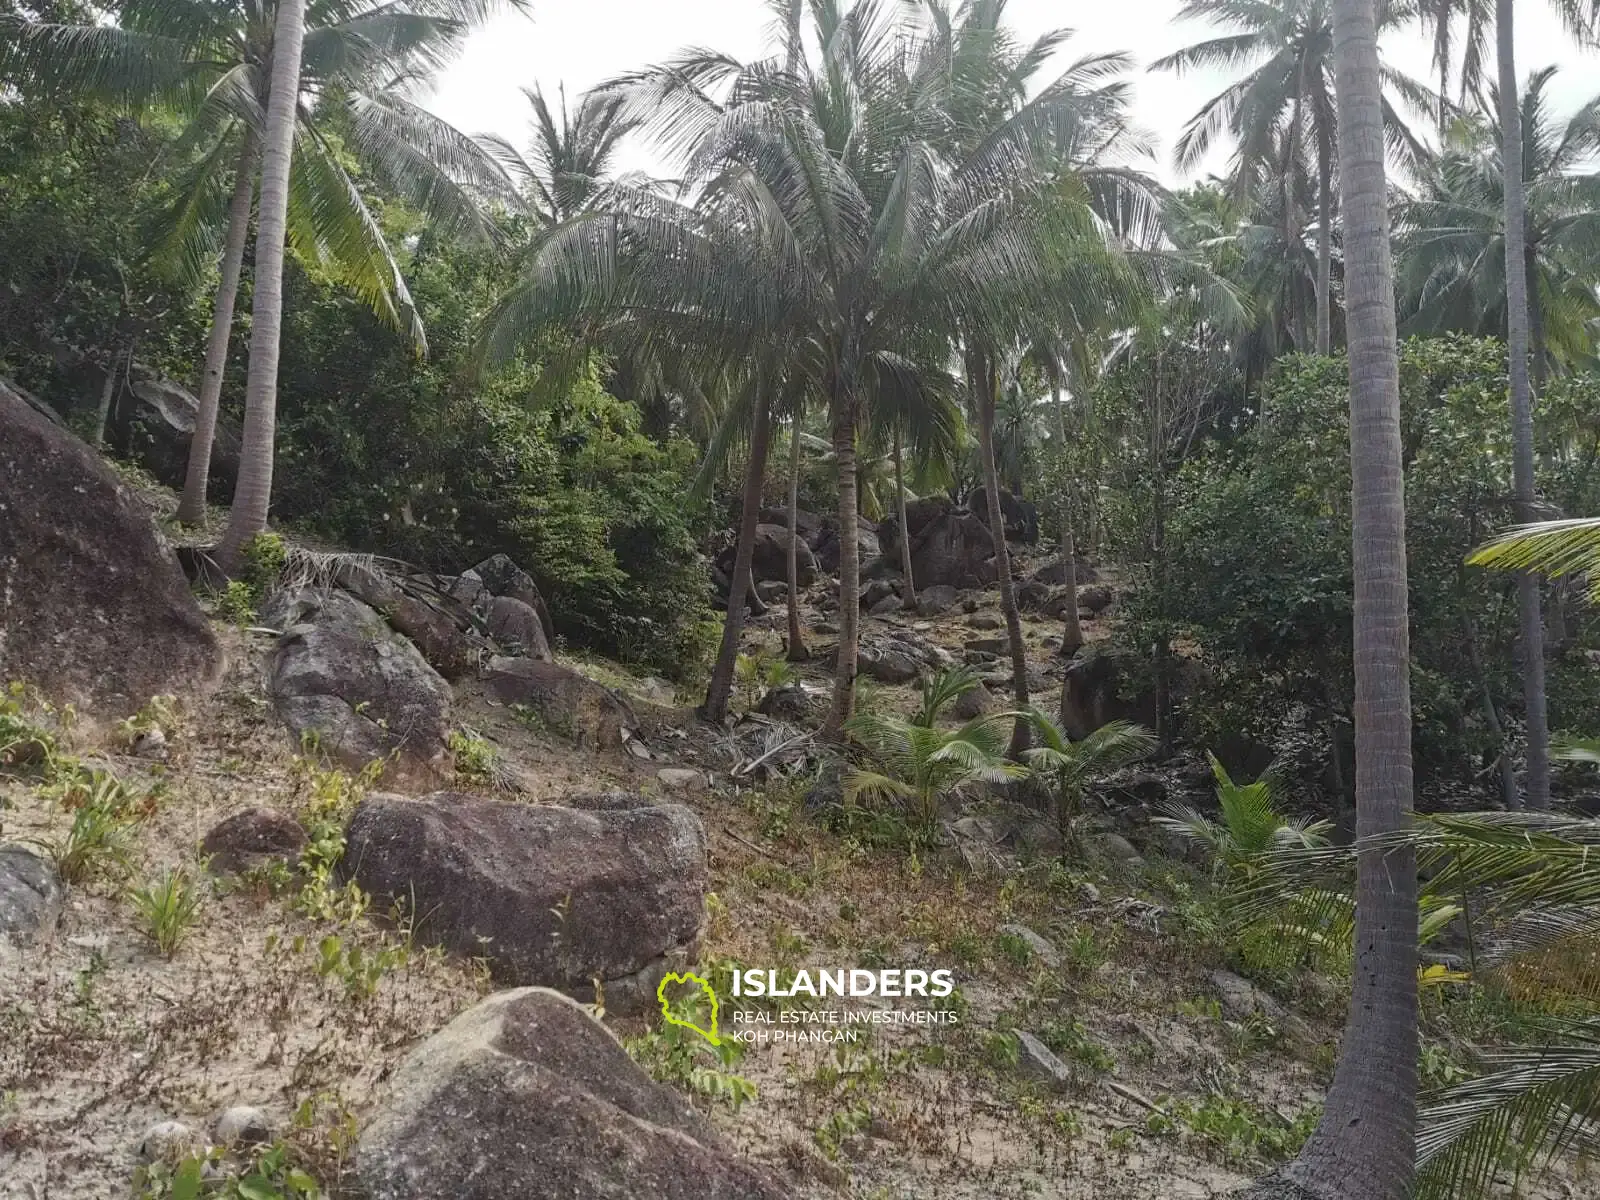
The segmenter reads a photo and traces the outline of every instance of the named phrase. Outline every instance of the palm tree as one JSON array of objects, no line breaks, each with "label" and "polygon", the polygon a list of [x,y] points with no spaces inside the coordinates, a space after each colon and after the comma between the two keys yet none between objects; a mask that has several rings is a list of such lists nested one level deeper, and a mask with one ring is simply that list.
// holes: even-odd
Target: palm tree
[{"label": "palm tree", "polygon": [[860,799],[903,806],[919,834],[931,836],[937,825],[941,801],[973,785],[999,783],[1023,776],[1024,768],[1005,759],[1002,727],[1014,714],[999,713],[982,716],[951,730],[937,727],[942,711],[958,697],[982,684],[968,668],[955,668],[939,674],[924,684],[921,707],[909,719],[877,710],[855,713],[845,728],[865,753],[865,763],[849,771],[844,780],[845,803],[854,804]]},{"label": "palm tree", "polygon": [[564,88],[559,91],[559,112],[553,111],[540,86],[522,89],[533,111],[533,139],[526,157],[501,138],[486,135],[479,140],[493,148],[522,188],[532,214],[544,225],[558,224],[591,207],[611,180],[613,163],[622,141],[636,125],[621,114],[621,98],[592,91],[581,98],[575,111],[569,111]]},{"label": "palm tree", "polygon": [[[1224,131],[1234,139],[1233,180],[1237,195],[1247,195],[1258,182],[1276,177],[1281,238],[1286,247],[1301,240],[1294,184],[1309,142],[1316,164],[1315,351],[1329,353],[1332,327],[1332,230],[1335,213],[1334,161],[1337,136],[1334,79],[1334,42],[1331,0],[1188,0],[1178,18],[1225,25],[1229,32],[1182,49],[1151,64],[1151,70],[1234,69],[1248,72],[1204,105],[1185,128],[1175,147],[1176,164],[1185,171],[1200,163]],[[1411,158],[1423,153],[1390,99],[1379,97],[1392,147]],[[1383,68],[1384,85],[1412,105],[1432,109],[1431,97],[1423,87],[1394,70]],[[1380,30],[1396,25],[1405,13],[1400,5],[1382,0],[1377,17]]]},{"label": "palm tree", "polygon": [[[180,520],[203,520],[215,423],[257,171],[261,167],[277,41],[276,8],[242,0],[216,5],[193,0],[127,0],[117,7],[117,25],[67,25],[5,17],[7,37],[0,39],[0,72],[67,93],[108,97],[136,107],[169,102],[186,122],[171,155],[177,167],[173,205],[157,217],[153,253],[184,281],[199,281],[221,248],[221,282],[214,303]],[[419,0],[399,4],[368,0],[318,0],[307,5],[285,232],[296,253],[358,293],[380,317],[426,349],[425,333],[383,234],[342,160],[350,151],[374,180],[424,213],[441,233],[489,231],[476,202],[482,193],[509,194],[503,172],[478,145],[410,100],[404,86],[447,62],[474,26],[494,10],[476,0]]]},{"label": "palm tree", "polygon": [[1324,820],[1309,821],[1287,817],[1279,809],[1279,784],[1270,772],[1248,784],[1237,784],[1213,754],[1209,758],[1216,783],[1220,819],[1211,819],[1189,806],[1173,803],[1154,822],[1186,841],[1205,847],[1212,855],[1215,863],[1229,885],[1248,890],[1259,886],[1262,876],[1273,869],[1275,854],[1326,847],[1332,823]]},{"label": "palm tree", "polygon": [[1414,1172],[1418,1030],[1417,972],[1418,916],[1415,850],[1380,842],[1409,825],[1412,796],[1411,731],[1405,526],[1396,324],[1388,229],[1382,85],[1376,14],[1368,0],[1337,0],[1333,8],[1341,192],[1345,226],[1347,318],[1351,388],[1356,793],[1358,846],[1353,986],[1345,1034],[1321,1121],[1294,1163],[1247,1193],[1254,1196],[1322,1200],[1399,1200],[1409,1194]]},{"label": "palm tree", "polygon": [[[1523,171],[1502,171],[1504,249],[1514,492],[1522,521],[1533,521],[1536,515],[1531,382],[1529,375],[1530,317],[1527,272],[1527,201]],[[1531,575],[1518,575],[1517,583],[1527,744],[1524,801],[1531,808],[1543,810],[1549,806],[1549,740],[1544,654],[1544,635],[1539,585]],[[1516,74],[1513,0],[1495,0],[1496,72],[1503,163],[1526,163]],[[1464,15],[1467,21],[1467,45],[1461,81],[1464,92],[1479,85],[1487,33],[1486,7],[1483,0],[1471,0],[1461,8],[1444,0],[1420,10],[1423,17],[1434,25],[1437,60],[1455,22]],[[1585,41],[1592,39],[1597,6],[1590,0],[1552,0],[1558,15],[1570,31]]]},{"label": "palm tree", "polygon": [[1070,841],[1087,787],[1101,778],[1149,757],[1157,748],[1157,739],[1147,730],[1130,722],[1112,721],[1077,741],[1072,741],[1059,725],[1036,708],[1030,715],[1041,743],[1025,751],[1023,757],[1033,775],[1045,780],[1052,788],[1058,824],[1064,838]]},{"label": "palm tree", "polygon": [[[1402,309],[1409,327],[1424,334],[1452,330],[1504,338],[1507,326],[1504,187],[1497,88],[1495,102],[1479,118],[1458,120],[1443,153],[1426,166],[1417,194],[1401,200],[1395,219],[1404,232],[1397,238]],[[1592,156],[1600,144],[1600,99],[1589,101],[1562,126],[1551,118],[1546,92],[1556,72],[1548,67],[1531,76],[1522,94],[1521,115],[1525,201],[1525,255],[1533,386],[1538,390],[1552,367],[1586,362],[1591,352],[1590,324],[1600,313],[1595,284],[1599,270],[1592,252],[1600,225],[1600,173],[1592,170]]]}]

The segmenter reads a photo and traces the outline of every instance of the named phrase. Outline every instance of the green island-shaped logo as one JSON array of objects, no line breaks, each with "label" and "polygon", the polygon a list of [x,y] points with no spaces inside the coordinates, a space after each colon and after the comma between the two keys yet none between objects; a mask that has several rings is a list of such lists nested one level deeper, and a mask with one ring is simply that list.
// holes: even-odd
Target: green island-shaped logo
[{"label": "green island-shaped logo", "polygon": [[[705,978],[691,972],[679,973],[673,972],[666,975],[658,985],[657,994],[663,1018],[667,1023],[689,1029],[701,1035],[713,1046],[721,1046],[718,1031],[719,1002],[714,990]],[[690,999],[684,1009],[690,1016],[681,1016],[673,1011],[673,1002],[667,997],[667,987],[672,984],[697,985],[709,1004],[709,1030],[692,1019],[700,1016],[700,1006],[694,999]]]}]

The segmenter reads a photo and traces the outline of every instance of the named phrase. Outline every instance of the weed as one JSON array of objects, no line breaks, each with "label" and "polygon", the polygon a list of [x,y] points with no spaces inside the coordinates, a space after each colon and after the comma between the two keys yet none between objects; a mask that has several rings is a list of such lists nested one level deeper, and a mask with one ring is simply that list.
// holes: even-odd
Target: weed
[{"label": "weed", "polygon": [[1098,1073],[1109,1073],[1116,1068],[1115,1059],[1100,1041],[1096,1038],[1078,1021],[1049,1022],[1039,1029],[1039,1037],[1050,1049]]},{"label": "weed", "polygon": [[273,532],[263,531],[247,541],[241,549],[243,564],[242,577],[257,599],[267,594],[277,583],[284,570],[287,560],[287,549],[280,535]]},{"label": "weed", "polygon": [[149,810],[129,788],[108,771],[95,769],[79,773],[52,789],[74,816],[66,837],[46,846],[62,879],[69,883],[81,883],[99,874],[123,873],[129,868],[133,830]]},{"label": "weed", "polygon": [[259,599],[249,585],[241,580],[231,580],[216,597],[216,614],[223,620],[235,625],[241,626],[253,623],[257,619],[256,606]]},{"label": "weed", "polygon": [[852,1105],[831,1114],[825,1122],[814,1131],[813,1138],[815,1143],[827,1158],[835,1161],[840,1157],[844,1143],[870,1125],[872,1118],[871,1109],[864,1105]]},{"label": "weed", "polygon": [[0,696],[0,767],[30,767],[48,763],[57,752],[57,737],[27,714],[27,688],[19,682],[12,682]]},{"label": "weed", "polygon": [[186,872],[168,869],[157,879],[131,892],[129,897],[136,911],[142,930],[154,943],[164,958],[172,958],[194,924],[202,906],[202,898],[199,888]]},{"label": "weed", "polygon": [[492,746],[482,737],[470,731],[451,731],[446,743],[454,756],[454,763],[457,774],[472,782],[482,784],[494,779],[497,755]]},{"label": "weed", "polygon": [[353,999],[367,999],[375,995],[383,979],[392,971],[404,967],[409,960],[410,948],[406,943],[384,945],[375,950],[365,950],[357,943],[346,944],[340,936],[329,934],[318,943],[318,975],[325,979],[334,978],[342,984],[347,995]]},{"label": "weed", "polygon": [[989,1063],[997,1069],[1006,1070],[1015,1068],[1020,1063],[1021,1047],[1020,1040],[1013,1032],[1003,1031],[991,1031],[984,1037],[984,1054]]},{"label": "weed", "polygon": [[[662,1027],[627,1040],[624,1044],[630,1055],[658,1081],[683,1087],[698,1096],[736,1112],[747,1102],[756,1098],[757,1090],[753,1083],[733,1071],[747,1049],[743,1043],[724,1037],[716,1047],[699,1035],[676,1024],[664,1023]],[[701,995],[697,992],[681,1002],[680,1013],[685,1019],[704,1026],[705,1016],[696,1011]]]},{"label": "weed", "polygon": [[1032,948],[1024,938],[1014,932],[1004,931],[998,935],[997,944],[1000,956],[1019,968],[1027,968],[1033,957]]},{"label": "weed", "polygon": [[1246,1165],[1257,1161],[1276,1162],[1285,1160],[1296,1154],[1315,1127],[1321,1112],[1321,1104],[1305,1107],[1289,1121],[1272,1111],[1243,1100],[1221,1095],[1211,1095],[1197,1105],[1181,1103],[1175,1107],[1175,1117],[1227,1164]]},{"label": "weed", "polygon": [[1092,928],[1085,927],[1076,931],[1066,942],[1064,948],[1065,961],[1074,973],[1081,975],[1094,974],[1108,959],[1108,949],[1100,944]]}]

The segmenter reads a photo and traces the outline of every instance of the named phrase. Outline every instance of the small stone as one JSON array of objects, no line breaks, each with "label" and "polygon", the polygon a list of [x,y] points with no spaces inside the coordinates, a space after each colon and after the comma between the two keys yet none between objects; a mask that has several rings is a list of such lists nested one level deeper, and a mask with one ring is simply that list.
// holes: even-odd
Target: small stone
[{"label": "small stone", "polygon": [[686,791],[699,790],[705,786],[706,780],[703,773],[695,769],[666,767],[657,771],[657,779],[670,791]]},{"label": "small stone", "polygon": [[1135,863],[1142,860],[1140,853],[1125,837],[1113,832],[1101,833],[1096,840],[1101,851],[1111,859],[1122,862]]},{"label": "small stone", "polygon": [[977,613],[967,618],[966,625],[974,630],[989,631],[997,630],[1003,627],[1003,621],[997,615],[989,613]]},{"label": "small stone", "polygon": [[1077,890],[1080,897],[1087,905],[1098,905],[1101,901],[1101,895],[1097,886],[1090,882],[1084,881],[1077,884]]},{"label": "small stone", "polygon": [[948,610],[958,602],[958,594],[955,588],[948,585],[935,585],[919,591],[917,609],[918,613],[925,617],[935,616]]},{"label": "small stone", "polygon": [[53,933],[64,902],[65,889],[54,866],[44,858],[21,846],[0,846],[0,942],[31,943]]},{"label": "small stone", "polygon": [[994,706],[994,698],[988,688],[980,684],[960,694],[952,703],[950,711],[955,718],[964,721],[972,720],[993,710]]},{"label": "small stone", "polygon": [[1071,1071],[1059,1058],[1032,1033],[1020,1030],[1015,1032],[1020,1044],[1019,1066],[1025,1074],[1058,1088],[1066,1088],[1072,1084]]},{"label": "small stone", "polygon": [[1057,969],[1061,964],[1061,957],[1055,946],[1046,938],[1024,925],[1013,923],[1000,926],[1000,933],[1009,934],[1019,939],[1027,945],[1033,957],[1049,969]]},{"label": "small stone", "polygon": [[309,841],[305,830],[292,816],[273,808],[258,806],[235,813],[212,828],[202,842],[201,853],[209,859],[211,871],[219,875],[240,874],[255,867],[275,862],[296,863]]},{"label": "small stone", "polygon": [[251,1106],[234,1106],[225,1110],[217,1117],[214,1127],[214,1138],[217,1145],[227,1148],[243,1145],[261,1145],[272,1141],[273,1132],[270,1120],[261,1109]]},{"label": "small stone", "polygon": [[901,599],[896,595],[889,595],[872,604],[868,611],[868,616],[883,617],[902,610],[903,606]]},{"label": "small stone", "polygon": [[149,760],[164,760],[167,756],[167,738],[160,728],[151,728],[139,732],[132,742],[132,753],[137,757]]},{"label": "small stone", "polygon": [[203,1137],[193,1127],[181,1122],[168,1120],[159,1122],[149,1128],[141,1140],[138,1153],[145,1162],[174,1164],[190,1156],[204,1153],[208,1148]]}]

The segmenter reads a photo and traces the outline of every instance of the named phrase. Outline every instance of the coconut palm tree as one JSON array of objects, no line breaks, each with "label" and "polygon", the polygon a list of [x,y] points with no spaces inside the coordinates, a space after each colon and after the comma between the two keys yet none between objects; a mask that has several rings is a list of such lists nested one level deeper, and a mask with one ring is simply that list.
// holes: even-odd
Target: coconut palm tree
[{"label": "coconut palm tree", "polygon": [[[276,61],[276,8],[237,0],[217,6],[193,0],[122,0],[115,25],[64,25],[7,17],[0,43],[0,76],[27,79],[51,89],[141,106],[161,102],[176,106],[186,124],[171,155],[176,171],[173,204],[154,219],[152,252],[184,280],[199,281],[221,254],[221,282],[215,297],[180,519],[193,522],[203,519],[215,422],[258,170],[264,169],[265,120]],[[374,180],[427,215],[442,233],[489,231],[477,203],[482,193],[510,194],[504,174],[483,149],[409,99],[405,86],[442,66],[493,8],[473,0],[419,0],[399,4],[368,0],[318,0],[307,4],[285,233],[298,256],[356,291],[380,317],[426,348],[425,334],[390,249],[343,161],[350,152]],[[271,481],[256,462],[253,481]]]},{"label": "coconut palm tree", "polygon": [[[1527,199],[1523,171],[1502,171],[1504,270],[1514,493],[1523,522],[1536,518],[1531,379],[1529,373],[1531,322],[1527,273]],[[1541,598],[1537,580],[1526,574],[1517,577],[1527,743],[1523,801],[1532,809],[1547,809],[1549,804],[1549,739]],[[1514,0],[1494,0],[1495,57],[1502,163],[1524,163],[1522,107],[1517,93]],[[1437,0],[1418,11],[1433,28],[1438,62],[1456,24],[1466,20],[1466,44],[1461,81],[1464,95],[1481,84],[1488,25],[1485,0]],[[1582,40],[1593,41],[1598,6],[1591,0],[1552,0],[1554,9],[1569,31]]]},{"label": "coconut palm tree", "polygon": [[1405,527],[1396,324],[1389,240],[1382,88],[1376,14],[1368,0],[1336,0],[1332,9],[1350,368],[1353,531],[1356,802],[1358,845],[1353,985],[1345,1036],[1322,1118],[1295,1162],[1249,1191],[1251,1196],[1321,1200],[1399,1200],[1409,1194],[1414,1172],[1418,1030],[1417,960],[1418,916],[1415,851],[1404,845],[1386,845],[1380,840],[1408,827],[1412,802],[1411,729]]},{"label": "coconut palm tree", "polygon": [[[1396,211],[1399,286],[1406,326],[1424,334],[1452,330],[1504,338],[1508,315],[1504,241],[1505,217],[1497,88],[1492,102],[1478,118],[1457,120],[1443,153],[1425,166],[1416,194],[1403,198]],[[1563,125],[1552,117],[1546,92],[1556,73],[1553,67],[1532,74],[1522,94],[1521,114],[1525,201],[1525,253],[1533,386],[1540,388],[1550,369],[1588,361],[1593,353],[1590,324],[1600,313],[1595,287],[1600,268],[1594,253],[1600,233],[1600,173],[1593,170],[1592,156],[1600,145],[1600,97],[1584,105]]]},{"label": "coconut palm tree", "polygon": [[[1294,184],[1308,147],[1315,159],[1316,187],[1315,351],[1324,355],[1330,350],[1332,323],[1332,233],[1336,201],[1334,166],[1337,135],[1334,78],[1334,38],[1331,0],[1189,0],[1178,17],[1227,27],[1228,32],[1184,48],[1151,64],[1151,70],[1229,69],[1248,72],[1206,103],[1187,125],[1174,147],[1177,166],[1186,171],[1201,162],[1225,132],[1235,144],[1232,172],[1234,187],[1241,198],[1266,180],[1277,180],[1279,226],[1284,246],[1301,240]],[[1387,97],[1379,97],[1392,148],[1407,158],[1419,157],[1424,151],[1401,117],[1399,107]],[[1396,71],[1383,68],[1384,86],[1402,102],[1431,111],[1434,100],[1426,88]],[[1407,11],[1401,5],[1381,0],[1377,18],[1380,30],[1396,26]]]},{"label": "coconut palm tree", "polygon": [[591,206],[613,176],[612,166],[623,139],[633,130],[634,122],[622,117],[620,97],[593,92],[582,96],[574,110],[568,108],[564,87],[558,93],[558,108],[554,111],[540,86],[522,89],[533,111],[532,138],[527,156],[499,137],[485,136],[479,140],[494,149],[523,190],[531,212],[543,225],[558,224]]},{"label": "coconut palm tree", "polygon": [[1064,838],[1073,841],[1075,825],[1087,787],[1101,778],[1149,757],[1158,747],[1157,739],[1147,730],[1130,722],[1112,721],[1077,741],[1071,740],[1058,724],[1036,708],[1029,714],[1041,743],[1025,751],[1023,757],[1033,775],[1045,781],[1052,790],[1058,824]]}]

